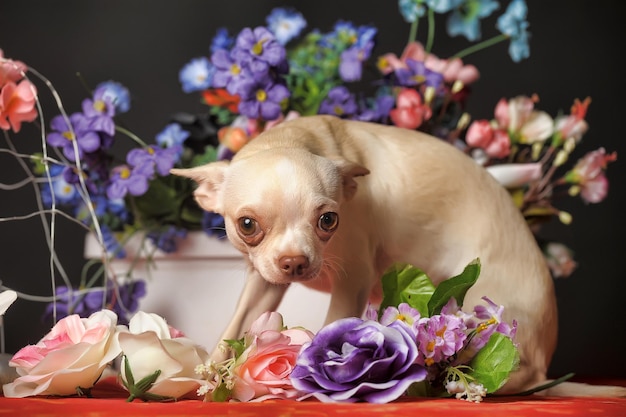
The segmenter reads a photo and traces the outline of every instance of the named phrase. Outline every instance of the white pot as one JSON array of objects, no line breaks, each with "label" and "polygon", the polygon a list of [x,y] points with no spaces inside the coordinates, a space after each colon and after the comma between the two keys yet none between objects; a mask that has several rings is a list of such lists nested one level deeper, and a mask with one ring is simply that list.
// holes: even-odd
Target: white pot
[{"label": "white pot", "polygon": [[[189,337],[208,349],[212,349],[217,343],[232,314],[244,283],[246,266],[241,254],[225,239],[219,240],[202,232],[191,232],[179,245],[175,253],[169,255],[158,250],[153,257],[154,263],[149,269],[140,247],[141,236],[135,236],[125,247],[127,254],[126,259],[116,259],[111,262],[111,266],[120,276],[128,271],[131,262],[139,253],[140,259],[134,270],[133,277],[146,279],[147,295],[140,300],[139,307],[143,311],[155,313],[165,318],[169,324],[182,331]],[[329,304],[329,295],[312,290],[295,283],[289,289],[278,310],[283,316],[286,327],[302,326],[316,333],[322,327]],[[88,233],[85,243],[85,257],[89,259],[101,258],[102,250],[94,236]]]}]

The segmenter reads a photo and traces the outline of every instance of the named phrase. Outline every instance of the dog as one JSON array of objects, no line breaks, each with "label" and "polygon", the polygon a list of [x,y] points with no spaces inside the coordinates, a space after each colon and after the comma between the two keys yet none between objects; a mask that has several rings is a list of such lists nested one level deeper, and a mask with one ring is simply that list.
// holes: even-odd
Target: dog
[{"label": "dog", "polygon": [[[515,393],[547,383],[547,372],[557,341],[557,306],[552,278],[543,255],[525,220],[508,193],[485,169],[460,150],[441,140],[416,131],[373,123],[346,120],[331,116],[308,116],[282,123],[264,132],[244,146],[231,161],[220,161],[189,169],[173,169],[171,173],[193,179],[198,185],[194,193],[196,201],[203,209],[223,215],[228,238],[248,261],[248,275],[235,312],[220,340],[237,339],[261,313],[276,310],[289,285],[296,282],[332,294],[325,323],[352,316],[361,317],[368,303],[379,304],[382,296],[380,277],[395,262],[409,263],[425,271],[435,285],[461,272],[468,263],[477,258],[481,260],[481,276],[466,295],[465,305],[478,305],[484,295],[505,307],[504,320],[518,322],[516,338],[520,354],[520,365],[499,393]],[[588,385],[565,382],[542,392],[551,395],[626,395],[626,388]],[[225,354],[216,348],[214,357]]]}]

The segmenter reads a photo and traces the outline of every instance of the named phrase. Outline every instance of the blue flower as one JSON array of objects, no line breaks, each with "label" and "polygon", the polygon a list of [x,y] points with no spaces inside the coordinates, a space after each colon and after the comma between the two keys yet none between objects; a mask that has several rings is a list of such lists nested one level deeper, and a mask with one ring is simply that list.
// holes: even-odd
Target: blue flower
[{"label": "blue flower", "polygon": [[162,147],[174,149],[176,152],[176,158],[175,162],[178,162],[183,152],[183,144],[190,135],[190,132],[183,130],[180,124],[176,123],[170,123],[160,132],[156,136],[156,143]]},{"label": "blue flower", "polygon": [[194,58],[182,68],[179,73],[179,80],[182,85],[182,90],[186,93],[197,91],[201,91],[211,87],[213,75],[216,70],[207,57]]},{"label": "blue flower", "polygon": [[234,38],[229,36],[227,28],[219,28],[215,36],[212,40],[210,50],[212,54],[218,50],[230,50],[234,43]]},{"label": "blue flower", "polygon": [[407,23],[412,23],[416,21],[420,17],[424,16],[426,9],[424,4],[424,0],[399,0],[398,4],[399,6],[399,10],[401,14]]},{"label": "blue flower", "polygon": [[115,109],[116,113],[124,113],[130,110],[130,94],[127,88],[118,82],[110,81],[106,81],[97,85],[95,91],[100,91],[100,95],[102,99],[113,104]]},{"label": "blue flower", "polygon": [[426,0],[427,6],[435,12],[443,14],[448,12],[462,5],[465,0]]},{"label": "blue flower", "polygon": [[275,35],[276,39],[281,45],[285,45],[292,39],[298,36],[303,29],[305,28],[307,23],[302,14],[292,9],[278,8],[274,8],[266,20],[269,30]]},{"label": "blue flower", "polygon": [[357,106],[354,95],[350,93],[346,87],[342,86],[338,86],[330,90],[326,99],[321,104],[318,113],[321,114],[328,114],[346,118],[353,116],[357,111]]},{"label": "blue flower", "polygon": [[481,38],[480,24],[479,19],[487,17],[494,11],[499,8],[499,3],[495,0],[467,0],[465,4],[460,4],[458,8],[452,12],[447,22],[447,31],[450,36],[462,35],[471,41],[475,41]]},{"label": "blue flower", "polygon": [[511,38],[511,42],[509,48],[509,53],[513,61],[518,62],[523,59],[528,58],[530,54],[528,42],[528,34],[527,29],[530,24],[526,21],[527,13],[527,6],[524,0],[513,0],[508,6],[506,12],[498,18],[497,27],[501,32]]}]

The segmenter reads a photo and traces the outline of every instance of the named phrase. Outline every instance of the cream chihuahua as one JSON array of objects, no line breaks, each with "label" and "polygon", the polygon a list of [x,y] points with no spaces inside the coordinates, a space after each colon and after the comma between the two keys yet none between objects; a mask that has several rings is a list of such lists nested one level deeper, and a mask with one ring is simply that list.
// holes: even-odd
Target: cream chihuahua
[{"label": "cream chihuahua", "polygon": [[[381,300],[380,276],[394,262],[409,263],[424,270],[435,284],[462,271],[471,260],[480,258],[481,276],[467,294],[465,305],[481,304],[481,297],[486,296],[505,307],[505,320],[519,322],[516,338],[520,352],[520,366],[500,392],[507,393],[529,389],[546,382],[546,373],[557,342],[557,309],[552,279],[543,256],[523,217],[507,192],[486,170],[456,148],[440,140],[419,132],[377,124],[343,120],[330,116],[310,116],[283,123],[261,134],[237,153],[231,162],[221,161],[190,169],[174,169],[172,173],[194,179],[199,184],[194,196],[202,208],[224,215],[228,238],[249,262],[248,276],[234,315],[221,339],[237,339],[261,313],[277,308],[289,284],[297,282],[332,294],[325,322],[363,314],[368,302],[376,304]],[[566,382],[551,389],[551,395],[625,395],[626,388],[589,386]],[[221,355],[217,347],[213,357]]]}]

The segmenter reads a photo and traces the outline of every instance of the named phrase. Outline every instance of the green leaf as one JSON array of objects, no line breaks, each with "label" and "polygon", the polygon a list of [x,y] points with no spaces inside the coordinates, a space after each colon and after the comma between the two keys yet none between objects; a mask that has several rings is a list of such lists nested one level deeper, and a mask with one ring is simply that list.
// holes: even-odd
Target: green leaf
[{"label": "green leaf", "polygon": [[397,306],[401,303],[406,303],[419,311],[422,316],[426,316],[428,312],[428,303],[432,295],[435,290],[434,286],[425,272],[413,266],[406,264],[395,264],[382,276],[383,298],[379,311],[381,312],[388,306]]},{"label": "green leaf", "polygon": [[445,306],[452,296],[455,298],[459,307],[463,305],[464,298],[466,293],[477,280],[480,273],[480,259],[476,259],[467,265],[461,274],[443,281],[438,285],[428,303],[428,317],[439,314],[443,306]]},{"label": "green leaf", "polygon": [[212,400],[216,402],[224,402],[229,399],[229,398],[231,394],[231,390],[227,389],[225,385],[226,384],[220,384],[212,393]]},{"label": "green leaf", "polygon": [[500,333],[494,333],[486,344],[471,361],[469,365],[473,370],[467,374],[476,379],[478,383],[482,384],[488,393],[493,393],[503,386],[508,379],[511,372],[518,368],[519,362],[519,352],[513,343],[510,338]]},{"label": "green leaf", "polygon": [[143,378],[138,382],[136,383],[127,357],[125,355],[121,358],[124,362],[124,373],[125,379],[121,378],[124,386],[129,391],[129,396],[126,401],[131,402],[136,399],[140,399],[144,401],[172,401],[176,398],[149,393],[148,391],[156,381],[161,373],[161,370],[157,370],[153,373]]},{"label": "green leaf", "polygon": [[235,357],[238,358],[242,354],[246,347],[245,344],[245,340],[246,339],[242,338],[240,339],[236,339],[238,340],[232,339],[224,340],[234,352],[235,353]]}]

